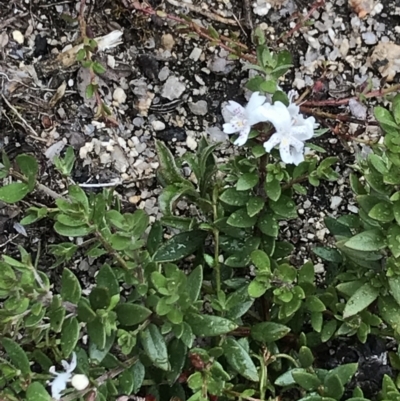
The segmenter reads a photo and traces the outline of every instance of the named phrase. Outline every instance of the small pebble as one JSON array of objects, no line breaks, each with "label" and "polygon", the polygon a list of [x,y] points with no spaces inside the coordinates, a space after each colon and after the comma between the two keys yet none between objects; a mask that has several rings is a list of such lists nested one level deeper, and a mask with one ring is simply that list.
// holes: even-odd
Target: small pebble
[{"label": "small pebble", "polygon": [[22,45],[24,42],[24,36],[20,31],[16,30],[12,32],[12,36],[13,38],[17,43]]},{"label": "small pebble", "polygon": [[122,104],[126,102],[127,96],[125,92],[122,88],[116,88],[113,93],[113,100],[119,104]]},{"label": "small pebble", "polygon": [[161,122],[163,121],[156,120],[151,123],[152,126],[155,131],[161,131],[165,129],[166,127],[165,123]]}]

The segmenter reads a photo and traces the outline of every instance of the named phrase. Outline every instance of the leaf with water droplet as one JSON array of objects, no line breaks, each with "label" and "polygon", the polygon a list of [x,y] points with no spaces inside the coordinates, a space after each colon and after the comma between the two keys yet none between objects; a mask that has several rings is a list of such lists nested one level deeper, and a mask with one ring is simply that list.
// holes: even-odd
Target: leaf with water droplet
[{"label": "leaf with water droplet", "polygon": [[372,208],[369,212],[368,216],[383,223],[387,223],[393,220],[394,216],[393,211],[393,205],[388,202],[381,202],[372,207]]},{"label": "leaf with water droplet", "polygon": [[353,316],[360,312],[366,308],[378,298],[379,294],[379,288],[373,287],[370,283],[366,283],[360,287],[350,298],[347,302],[345,308],[343,312],[343,317],[346,318]]}]

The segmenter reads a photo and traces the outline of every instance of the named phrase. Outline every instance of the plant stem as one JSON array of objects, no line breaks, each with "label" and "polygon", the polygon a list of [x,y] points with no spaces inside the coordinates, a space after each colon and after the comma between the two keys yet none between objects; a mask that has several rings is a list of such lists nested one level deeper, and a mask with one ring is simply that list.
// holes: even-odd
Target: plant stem
[{"label": "plant stem", "polygon": [[217,206],[219,189],[217,185],[213,188],[213,216],[214,226],[213,230],[214,240],[214,265],[216,280],[216,284],[217,294],[221,289],[221,275],[219,257],[219,230],[215,227],[215,223],[218,218],[218,213]]},{"label": "plant stem", "polygon": [[126,270],[129,270],[129,267],[125,260],[123,259],[119,253],[114,250],[107,240],[100,231],[96,228],[95,235],[109,254],[114,257],[117,262],[118,262],[120,266]]},{"label": "plant stem", "polygon": [[286,359],[292,362],[295,367],[299,367],[299,365],[295,359],[289,355],[285,354],[276,354],[271,356],[272,357],[270,358],[275,360],[279,358],[284,359]]}]

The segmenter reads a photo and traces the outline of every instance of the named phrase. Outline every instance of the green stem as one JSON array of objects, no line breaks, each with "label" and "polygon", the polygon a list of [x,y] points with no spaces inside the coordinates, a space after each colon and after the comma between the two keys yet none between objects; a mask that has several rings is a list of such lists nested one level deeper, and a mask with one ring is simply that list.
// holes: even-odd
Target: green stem
[{"label": "green stem", "polygon": [[299,367],[299,365],[295,359],[289,355],[285,354],[276,354],[271,356],[271,360],[273,361],[279,358],[286,359],[292,362],[295,367]]},{"label": "green stem", "polygon": [[217,294],[221,289],[221,275],[219,257],[219,230],[215,227],[215,223],[218,218],[217,204],[218,198],[218,194],[219,190],[217,186],[215,186],[213,192],[213,218],[214,226],[213,230],[214,240],[214,266],[216,278],[216,284]]},{"label": "green stem", "polygon": [[98,229],[97,230],[96,228],[95,235],[109,254],[118,262],[120,266],[126,270],[129,270],[129,267],[125,260],[123,259],[119,253],[115,251],[102,234]]}]

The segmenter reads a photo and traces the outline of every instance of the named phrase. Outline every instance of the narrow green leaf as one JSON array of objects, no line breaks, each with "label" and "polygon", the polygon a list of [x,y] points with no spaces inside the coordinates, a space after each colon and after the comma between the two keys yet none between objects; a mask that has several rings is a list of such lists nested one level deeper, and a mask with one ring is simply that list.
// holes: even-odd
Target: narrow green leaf
[{"label": "narrow green leaf", "polygon": [[23,183],[11,183],[0,188],[0,201],[2,201],[6,203],[11,203],[9,204],[15,203],[23,199],[30,191],[29,187],[27,184]]},{"label": "narrow green leaf", "polygon": [[377,251],[386,247],[386,242],[384,237],[379,230],[368,230],[358,234],[346,241],[344,245],[348,248],[355,250],[364,251]]},{"label": "narrow green leaf", "polygon": [[51,401],[51,398],[48,392],[42,384],[38,382],[32,382],[28,387],[26,391],[26,401]]},{"label": "narrow green leaf", "polygon": [[284,337],[289,333],[291,329],[284,325],[278,323],[272,322],[262,322],[256,324],[252,326],[251,331],[251,337],[257,341],[264,343],[269,343],[274,342]]},{"label": "narrow green leaf", "polygon": [[124,303],[125,304],[120,304],[116,306],[115,310],[119,321],[122,326],[133,326],[141,323],[147,319],[151,315],[152,311],[143,306],[138,304]]},{"label": "narrow green leaf", "polygon": [[259,377],[257,369],[248,352],[243,348],[239,342],[234,339],[229,337],[225,341],[222,346],[224,351],[224,355],[227,360],[228,364],[238,373],[247,379],[254,382],[259,382]]},{"label": "narrow green leaf", "polygon": [[61,290],[61,296],[63,301],[70,302],[73,304],[77,304],[81,296],[81,287],[79,281],[73,272],[67,268],[64,268],[62,273]]},{"label": "narrow green leaf", "polygon": [[228,224],[234,227],[242,228],[246,228],[253,227],[255,224],[257,220],[257,216],[250,217],[247,212],[247,208],[242,208],[232,213],[229,217],[227,221]]},{"label": "narrow green leaf", "polygon": [[343,317],[346,318],[353,316],[360,312],[366,308],[372,303],[376,300],[379,295],[379,289],[375,288],[370,283],[366,283],[360,287],[350,298],[347,302],[343,313]]},{"label": "narrow green leaf", "polygon": [[208,315],[203,315],[191,313],[185,316],[185,321],[189,324],[195,335],[203,337],[219,336],[220,335],[225,334],[237,328],[237,324],[232,321],[218,316]]},{"label": "narrow green leaf", "polygon": [[23,375],[31,375],[31,370],[29,360],[24,350],[13,340],[5,336],[2,340],[2,344],[6,352],[12,363],[16,368],[20,370]]},{"label": "narrow green leaf", "polygon": [[164,338],[161,334],[157,326],[151,323],[146,329],[140,332],[140,339],[144,350],[148,356],[155,366],[165,371],[170,371],[170,364],[168,360],[168,353],[166,344]]},{"label": "narrow green leaf", "polygon": [[180,233],[174,236],[162,245],[156,252],[153,256],[153,262],[170,262],[183,259],[188,256],[193,254],[196,250],[203,246],[207,233],[203,231],[199,230],[194,230],[192,231]]},{"label": "narrow green leaf", "polygon": [[203,282],[203,269],[201,265],[199,265],[191,272],[187,278],[187,290],[189,297],[193,304],[197,300],[200,294],[201,289]]},{"label": "narrow green leaf", "polygon": [[65,320],[63,324],[61,335],[61,348],[63,352],[64,357],[67,358],[70,356],[77,344],[79,337],[79,325],[78,320],[74,317]]}]

